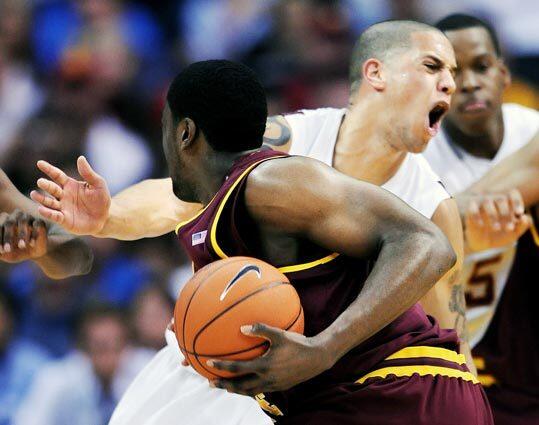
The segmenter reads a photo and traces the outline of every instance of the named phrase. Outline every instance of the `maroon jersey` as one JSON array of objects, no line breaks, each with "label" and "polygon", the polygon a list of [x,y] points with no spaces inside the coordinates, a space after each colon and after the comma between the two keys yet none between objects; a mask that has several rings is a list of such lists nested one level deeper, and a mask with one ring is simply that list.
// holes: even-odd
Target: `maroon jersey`
[{"label": "maroon jersey", "polygon": [[539,296],[539,236],[537,229],[539,208],[535,207],[533,216],[536,226],[520,238],[512,267],[494,316],[484,336],[473,351],[478,367],[478,371],[487,389],[487,394],[492,406],[496,424],[539,424],[539,316],[535,310]]},{"label": "maroon jersey", "polygon": [[[179,225],[177,231],[179,239],[193,261],[195,271],[216,260],[233,256],[249,256],[263,259],[257,248],[257,229],[246,210],[244,199],[244,189],[247,176],[260,162],[288,156],[268,149],[258,151],[238,159],[233,165],[221,187],[209,204],[192,219]],[[327,251],[305,240],[300,242],[299,254],[300,258],[297,264],[273,264],[285,274],[298,292],[304,311],[306,336],[314,336],[328,327],[356,298],[361,290],[376,258],[364,259],[353,258]],[[342,357],[332,368],[316,377],[282,393],[264,396],[281,409],[290,412],[301,400],[327,386],[344,382],[353,383],[380,365],[390,355],[408,346],[426,346],[457,350],[458,338],[454,331],[440,330],[435,320],[426,316],[420,305],[416,304],[390,324]],[[401,366],[409,364],[432,365],[442,368],[456,366],[442,359],[423,359],[413,356],[413,360],[401,357],[384,362],[384,366]],[[459,365],[459,371],[468,372],[464,365]]]}]

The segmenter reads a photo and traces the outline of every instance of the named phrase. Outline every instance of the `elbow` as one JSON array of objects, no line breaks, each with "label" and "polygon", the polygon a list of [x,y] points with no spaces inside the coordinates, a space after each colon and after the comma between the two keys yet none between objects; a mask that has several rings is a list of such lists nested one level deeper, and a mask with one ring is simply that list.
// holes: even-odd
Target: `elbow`
[{"label": "elbow", "polygon": [[85,275],[89,273],[92,268],[94,257],[93,251],[91,249],[86,243],[83,243],[84,246],[83,246],[81,254],[80,269],[77,274],[80,275]]},{"label": "elbow", "polygon": [[428,252],[429,262],[435,266],[436,274],[441,277],[454,267],[457,262],[457,255],[446,236],[444,234],[439,228],[432,224],[433,228],[428,231],[428,235],[429,243],[424,246],[428,246]]}]

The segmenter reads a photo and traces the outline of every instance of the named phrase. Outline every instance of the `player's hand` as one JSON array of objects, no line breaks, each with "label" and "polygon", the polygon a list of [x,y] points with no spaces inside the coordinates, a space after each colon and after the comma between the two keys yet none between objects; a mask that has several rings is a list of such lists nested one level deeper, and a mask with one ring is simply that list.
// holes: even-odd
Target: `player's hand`
[{"label": "player's hand", "polygon": [[270,341],[270,347],[264,355],[251,361],[236,361],[210,360],[208,365],[217,369],[239,374],[243,376],[224,379],[218,379],[211,381],[213,386],[224,389],[230,392],[252,396],[260,393],[286,390],[323,372],[330,367],[330,361],[327,357],[326,351],[315,342],[313,338],[309,338],[297,333],[289,332],[262,324],[256,324],[252,326],[242,326],[242,331],[245,335],[262,337]]},{"label": "player's hand", "polygon": [[108,217],[111,200],[110,194],[105,180],[92,169],[85,157],[80,156],[77,161],[78,171],[83,180],[77,180],[68,176],[58,168],[45,161],[38,161],[37,167],[51,179],[40,178],[37,182],[38,187],[42,189],[48,196],[37,191],[32,191],[30,195],[33,200],[40,204],[39,213],[44,217],[58,224],[71,233],[81,235],[95,235],[103,228]]},{"label": "player's hand", "polygon": [[31,260],[39,258],[43,256],[47,253],[47,229],[45,223],[42,219],[37,218],[18,210],[16,210],[10,214],[4,212],[0,214],[0,260],[10,263],[16,263],[27,260]]},{"label": "player's hand", "polygon": [[505,194],[488,194],[476,195],[468,198],[463,211],[463,219],[465,226],[465,236],[469,250],[478,251],[493,248],[502,247],[514,243],[529,228],[531,221],[524,211],[524,205],[522,197],[518,190],[513,190]]}]

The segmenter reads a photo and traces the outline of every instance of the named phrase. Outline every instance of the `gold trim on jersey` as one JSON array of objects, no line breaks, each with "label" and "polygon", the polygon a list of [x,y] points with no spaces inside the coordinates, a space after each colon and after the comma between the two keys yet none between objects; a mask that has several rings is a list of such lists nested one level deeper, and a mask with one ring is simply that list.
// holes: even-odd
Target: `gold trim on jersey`
[{"label": "gold trim on jersey", "polygon": [[229,198],[234,190],[237,186],[243,179],[254,167],[267,160],[282,157],[285,155],[280,156],[276,156],[262,159],[252,164],[246,169],[244,170],[227,191],[220,203],[213,222],[210,231],[210,241],[213,248],[216,253],[220,258],[224,259],[228,257],[220,247],[217,242],[216,235],[217,225],[222,212]]},{"label": "gold trim on jersey", "polygon": [[320,259],[309,262],[296,265],[285,266],[283,267],[279,267],[278,270],[285,274],[287,273],[291,273],[312,268],[327,263],[331,261],[340,255],[339,253],[333,253],[329,255]]},{"label": "gold trim on jersey", "polygon": [[[228,258],[228,257],[220,247],[217,241],[216,235],[218,222],[226,203],[236,187],[243,179],[254,167],[267,160],[280,157],[280,156],[275,157],[265,158],[253,164],[246,169],[242,173],[230,187],[220,203],[210,230],[210,242],[214,250],[219,257],[223,259]],[[278,268],[282,273],[291,273],[315,267],[333,260],[340,254],[336,253],[333,253],[325,257],[309,262],[296,265],[285,266]]]},{"label": "gold trim on jersey", "polygon": [[[407,365],[405,366],[393,366],[381,368],[368,373],[356,381],[357,384],[362,384],[367,380],[371,378],[385,378],[390,375],[394,375],[398,377],[410,377],[415,374],[422,376],[432,375],[433,376],[443,376],[453,378],[460,378],[478,385],[479,381],[472,373],[455,368],[439,366],[423,365]],[[386,360],[399,359],[408,359],[424,357],[440,359],[453,362],[459,364],[465,364],[464,357],[454,351],[438,347],[419,346],[417,347],[406,347],[389,356]]]},{"label": "gold trim on jersey", "polygon": [[535,224],[535,222],[533,217],[532,215],[531,221],[530,230],[533,237],[534,241],[537,246],[539,246],[539,233]]},{"label": "gold trim on jersey", "polygon": [[459,354],[454,351],[438,347],[420,346],[415,346],[402,349],[386,358],[388,360],[410,358],[420,358],[424,357],[441,359],[453,362],[461,365],[466,364],[465,356],[463,354]]},{"label": "gold trim on jersey", "polygon": [[485,362],[483,357],[475,357],[474,355],[473,360],[473,362],[476,368],[480,371],[485,369]]},{"label": "gold trim on jersey", "polygon": [[177,235],[180,229],[180,228],[196,219],[197,218],[210,206],[215,198],[216,194],[214,196],[207,205],[199,210],[195,215],[188,219],[177,224],[176,229],[175,227],[175,232]]},{"label": "gold trim on jersey", "polygon": [[489,387],[498,383],[496,379],[493,375],[487,374],[478,374],[477,378],[483,387]]}]

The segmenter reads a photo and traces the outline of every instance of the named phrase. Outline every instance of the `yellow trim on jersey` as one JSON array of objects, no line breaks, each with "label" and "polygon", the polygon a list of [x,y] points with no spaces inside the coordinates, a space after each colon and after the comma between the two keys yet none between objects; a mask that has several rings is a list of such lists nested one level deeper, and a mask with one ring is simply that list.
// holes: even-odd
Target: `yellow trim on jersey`
[{"label": "yellow trim on jersey", "polygon": [[[221,202],[216,213],[216,215],[210,230],[210,241],[213,248],[216,253],[220,258],[224,259],[228,257],[221,248],[218,243],[216,237],[217,225],[222,212],[229,198],[236,187],[251,170],[256,166],[265,161],[277,157],[272,157],[263,159],[249,166],[236,180],[228,190]],[[283,273],[291,273],[315,267],[329,262],[336,258],[340,254],[336,253],[333,253],[320,259],[305,263],[295,265],[280,267],[279,270]]]},{"label": "yellow trim on jersey", "polygon": [[333,253],[329,255],[320,259],[316,260],[310,262],[297,265],[286,266],[278,268],[278,270],[285,274],[287,273],[291,273],[312,268],[329,262],[331,261],[340,255],[339,253]]},{"label": "yellow trim on jersey", "polygon": [[530,228],[534,241],[537,246],[539,246],[539,233],[535,224],[533,217],[532,218]]},{"label": "yellow trim on jersey", "polygon": [[456,353],[455,351],[450,350],[439,347],[419,346],[415,346],[402,349],[386,358],[388,360],[410,358],[420,358],[424,357],[441,359],[453,362],[461,365],[466,363],[464,355]]},{"label": "yellow trim on jersey", "polygon": [[489,387],[497,383],[497,382],[496,378],[492,375],[486,374],[478,374],[478,377],[477,377],[482,386],[487,387]]},{"label": "yellow trim on jersey", "polygon": [[256,166],[265,161],[270,159],[282,157],[283,156],[274,156],[276,157],[265,158],[252,164],[245,170],[242,173],[234,182],[227,192],[224,197],[221,201],[216,214],[210,230],[210,241],[212,246],[214,250],[220,258],[224,259],[228,257],[223,251],[218,244],[216,238],[217,223],[218,223],[221,214],[228,199],[231,195],[233,191],[237,186],[250,171]]},{"label": "yellow trim on jersey", "polygon": [[175,229],[175,232],[177,235],[180,229],[180,228],[199,217],[208,207],[211,203],[211,200],[206,207],[204,207],[199,211],[192,217],[187,220],[178,223]]},{"label": "yellow trim on jersey", "polygon": [[473,362],[475,366],[478,370],[484,370],[485,368],[485,363],[484,358],[480,357],[475,357],[474,355],[473,360]]},{"label": "yellow trim on jersey", "polygon": [[[385,378],[389,375],[395,375],[398,377],[409,377],[415,374],[422,376],[430,375],[434,376],[438,375],[455,378],[461,378],[467,381],[473,382],[475,384],[480,383],[472,373],[448,367],[425,365],[407,365],[405,366],[393,366],[381,368],[373,371],[365,375],[356,381],[357,384],[362,384],[368,379],[376,377]],[[460,364],[465,364],[465,356],[454,351],[439,347],[421,346],[415,347],[406,347],[389,356],[384,360],[423,358],[436,358]]]},{"label": "yellow trim on jersey", "polygon": [[363,384],[368,379],[376,377],[385,378],[389,375],[394,375],[398,377],[409,377],[415,374],[422,376],[432,375],[433,376],[439,376],[439,375],[452,378],[460,378],[475,384],[479,383],[476,377],[471,373],[447,367],[432,366],[424,365],[412,365],[410,366],[399,366],[382,368],[369,373],[355,382],[358,384]]}]

